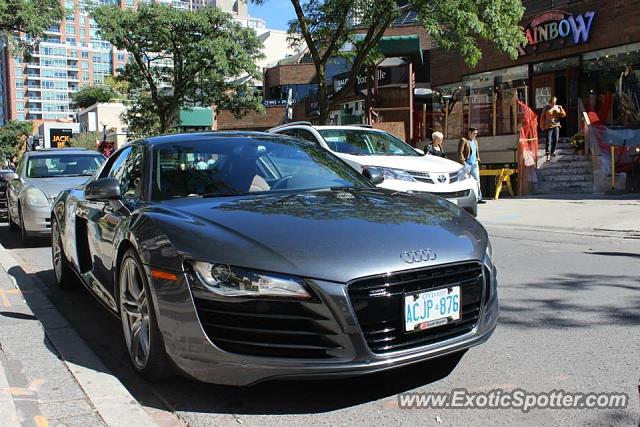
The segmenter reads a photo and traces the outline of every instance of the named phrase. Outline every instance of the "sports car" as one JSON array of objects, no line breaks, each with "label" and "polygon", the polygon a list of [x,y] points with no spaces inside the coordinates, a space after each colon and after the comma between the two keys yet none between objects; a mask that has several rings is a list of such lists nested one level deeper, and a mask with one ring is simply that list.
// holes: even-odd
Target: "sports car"
[{"label": "sports car", "polygon": [[161,135],[132,143],[115,152],[87,184],[62,192],[54,203],[51,216],[53,264],[57,283],[63,287],[74,286],[76,276],[106,307],[121,319],[124,342],[134,368],[145,379],[156,380],[176,372],[207,382],[246,385],[274,378],[308,378],[368,374],[462,351],[487,340],[495,328],[498,316],[497,273],[492,261],[492,249],[485,229],[467,212],[444,199],[429,195],[419,197],[376,187],[384,175],[374,168],[364,170],[364,177],[333,154],[312,143],[280,135],[246,132]]}]

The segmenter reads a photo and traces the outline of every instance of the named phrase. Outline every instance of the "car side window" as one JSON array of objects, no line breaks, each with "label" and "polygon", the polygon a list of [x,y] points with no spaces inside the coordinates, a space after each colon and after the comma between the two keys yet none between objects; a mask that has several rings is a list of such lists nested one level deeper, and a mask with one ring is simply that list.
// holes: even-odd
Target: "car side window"
[{"label": "car side window", "polygon": [[140,198],[142,194],[143,182],[143,149],[139,146],[131,146],[121,152],[112,164],[107,176],[116,178],[120,184],[122,196],[126,198]]},{"label": "car side window", "polygon": [[308,141],[312,142],[317,145],[319,145],[317,140],[313,134],[309,131],[304,129],[288,129],[280,132],[279,133],[299,139]]},{"label": "car side window", "polygon": [[300,139],[306,140],[312,142],[318,146],[318,142],[316,138],[310,131],[303,129],[296,129],[297,133],[298,134],[296,136]]}]

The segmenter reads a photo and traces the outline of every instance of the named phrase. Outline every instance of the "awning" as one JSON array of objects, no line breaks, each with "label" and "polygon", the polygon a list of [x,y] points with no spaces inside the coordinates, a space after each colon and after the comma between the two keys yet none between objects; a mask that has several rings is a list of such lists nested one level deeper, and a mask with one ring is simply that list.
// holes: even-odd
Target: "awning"
[{"label": "awning", "polygon": [[213,117],[211,108],[203,107],[194,107],[190,109],[185,108],[181,108],[179,112],[179,126],[186,127],[206,127],[210,128],[213,123]]},{"label": "awning", "polygon": [[387,57],[414,56],[414,55],[419,56],[421,64],[423,61],[423,57],[420,43],[420,39],[418,35],[405,35],[401,36],[383,36],[378,45],[379,50]]}]

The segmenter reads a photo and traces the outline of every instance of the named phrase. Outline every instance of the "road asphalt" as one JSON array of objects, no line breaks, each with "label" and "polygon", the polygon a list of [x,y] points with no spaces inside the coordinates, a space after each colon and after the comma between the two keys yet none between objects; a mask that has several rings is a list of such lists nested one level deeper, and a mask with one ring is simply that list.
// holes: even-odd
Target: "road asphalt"
[{"label": "road asphalt", "polygon": [[[398,370],[351,380],[270,382],[247,388],[210,385],[179,377],[152,385],[137,378],[128,364],[117,319],[107,313],[85,290],[63,291],[55,288],[47,241],[23,248],[17,236],[0,223],[0,426],[130,426],[293,425],[345,425],[374,423],[381,425],[640,425],[638,386],[640,368],[640,201],[637,197],[607,198],[567,197],[504,199],[481,205],[479,219],[489,230],[500,275],[501,318],[495,334],[488,342],[467,352],[460,360],[431,361]],[[460,387],[475,391],[527,389],[536,392],[558,389],[581,392],[625,392],[632,398],[629,407],[623,410],[533,410],[526,413],[514,409],[452,410],[398,409],[398,392],[447,392]]]}]

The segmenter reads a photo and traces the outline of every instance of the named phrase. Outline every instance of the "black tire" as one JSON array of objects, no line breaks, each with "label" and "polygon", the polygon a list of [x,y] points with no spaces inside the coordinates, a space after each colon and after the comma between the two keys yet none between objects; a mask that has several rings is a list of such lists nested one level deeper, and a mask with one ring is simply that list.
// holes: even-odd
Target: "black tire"
[{"label": "black tire", "polygon": [[[62,241],[58,224],[56,219],[52,217],[51,226],[51,244],[53,268],[57,286],[62,289],[71,289],[77,287],[77,279],[72,271],[61,243]],[[60,261],[58,266],[55,261]]]},{"label": "black tire", "polygon": [[10,231],[14,232],[18,230],[18,226],[14,221],[11,215],[11,211],[7,201],[7,219],[9,226]]},{"label": "black tire", "polygon": [[22,211],[20,207],[18,207],[19,217],[20,230],[21,234],[21,238],[23,245],[28,246],[32,243],[33,239],[29,235],[26,229],[24,224]]},{"label": "black tire", "polygon": [[[129,249],[124,255],[118,267],[118,301],[125,346],[134,370],[145,379],[153,382],[168,378],[173,374],[173,369],[165,349],[162,337],[157,324],[152,296],[144,268],[135,250]],[[136,315],[143,319],[147,316],[147,327],[148,351],[145,359],[139,352],[145,347],[140,340],[144,332],[144,321],[141,319],[137,337],[139,341],[137,345],[134,338],[136,334],[134,330],[137,322]],[[144,303],[139,298],[141,293],[136,297],[134,288],[144,292]],[[137,283],[132,285],[131,281],[134,276]],[[131,272],[133,266],[137,271]],[[146,309],[141,306],[146,303]]]}]

